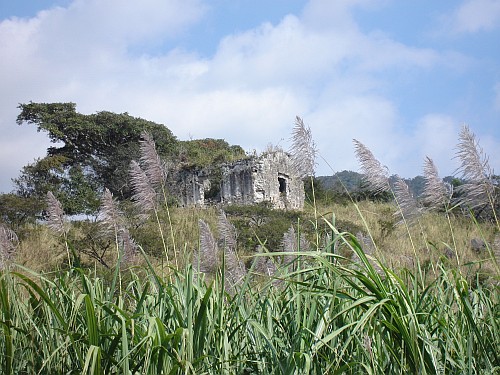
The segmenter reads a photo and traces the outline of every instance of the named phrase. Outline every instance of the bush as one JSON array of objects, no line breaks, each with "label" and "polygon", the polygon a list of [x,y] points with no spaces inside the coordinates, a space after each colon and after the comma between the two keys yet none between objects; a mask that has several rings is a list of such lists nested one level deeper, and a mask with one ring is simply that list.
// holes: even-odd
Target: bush
[{"label": "bush", "polygon": [[[228,217],[235,226],[238,232],[238,243],[241,248],[248,252],[255,251],[260,242],[264,243],[268,251],[279,251],[284,234],[292,225],[296,226],[301,223],[304,224],[310,218],[306,213],[298,211],[289,211],[272,209],[268,203],[260,203],[262,204],[241,206],[233,205],[229,206],[224,209]],[[307,231],[311,230],[308,225]]]}]

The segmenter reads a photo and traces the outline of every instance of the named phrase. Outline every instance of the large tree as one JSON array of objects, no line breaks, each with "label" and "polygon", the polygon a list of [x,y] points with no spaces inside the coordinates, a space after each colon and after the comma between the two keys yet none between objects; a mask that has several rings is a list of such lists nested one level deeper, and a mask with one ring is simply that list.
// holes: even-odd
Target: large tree
[{"label": "large tree", "polygon": [[130,196],[128,173],[130,161],[139,157],[139,142],[142,132],[146,131],[152,134],[157,144],[159,154],[165,158],[169,158],[176,154],[178,141],[168,128],[163,125],[131,116],[126,113],[118,114],[104,111],[88,115],[76,112],[76,103],[37,103],[19,104],[20,113],[16,120],[19,125],[27,123],[36,125],[38,131],[47,132],[50,139],[55,145],[47,149],[47,156],[23,168],[20,177],[14,180],[17,194],[25,197],[42,196],[49,190],[53,190],[63,204],[68,213],[90,212],[97,208],[99,194],[106,186],[118,199],[124,199]]}]

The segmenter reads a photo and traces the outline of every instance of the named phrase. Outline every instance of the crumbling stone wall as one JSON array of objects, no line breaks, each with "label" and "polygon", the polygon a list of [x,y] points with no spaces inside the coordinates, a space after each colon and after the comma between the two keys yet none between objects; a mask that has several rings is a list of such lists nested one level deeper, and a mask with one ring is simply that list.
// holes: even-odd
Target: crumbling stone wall
[{"label": "crumbling stone wall", "polygon": [[296,174],[292,165],[289,155],[282,151],[278,151],[265,154],[259,157],[243,160],[230,164],[224,165],[222,170],[221,197],[222,204],[253,204],[267,201],[270,202],[273,208],[284,209],[302,209],[304,204],[304,187],[303,182]]},{"label": "crumbling stone wall", "polygon": [[199,207],[203,208],[205,205],[205,192],[211,189],[211,185],[208,172],[202,169],[191,169],[187,170],[181,170],[176,173],[172,186],[171,192],[177,197],[181,206],[188,207]]},{"label": "crumbling stone wall", "polygon": [[175,175],[171,192],[178,197],[180,205],[187,206],[204,207],[207,203],[207,196],[211,203],[250,205],[263,202],[270,202],[273,208],[282,209],[302,209],[304,204],[304,183],[296,174],[292,165],[289,155],[282,151],[267,152],[261,156],[241,160],[210,169],[198,169],[180,170]]}]

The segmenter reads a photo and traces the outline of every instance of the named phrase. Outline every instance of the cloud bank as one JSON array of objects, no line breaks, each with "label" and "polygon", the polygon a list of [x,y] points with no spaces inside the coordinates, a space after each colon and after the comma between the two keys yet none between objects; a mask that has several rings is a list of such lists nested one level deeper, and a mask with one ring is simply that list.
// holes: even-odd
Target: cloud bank
[{"label": "cloud bank", "polygon": [[467,0],[462,3],[453,13],[450,18],[450,23],[453,31],[461,33],[475,33],[481,31],[490,31],[496,28],[500,25],[500,1],[496,0]]},{"label": "cloud bank", "polygon": [[[18,102],[76,102],[78,112],[89,113],[105,110],[123,112],[165,124],[181,139],[211,137],[242,145],[247,151],[263,149],[270,142],[286,147],[295,116],[302,116],[312,130],[322,156],[335,170],[320,162],[318,174],[328,174],[345,169],[357,170],[352,144],[353,137],[365,143],[392,172],[407,176],[419,175],[424,155],[432,156],[445,174],[453,171],[453,146],[459,131],[460,121],[448,113],[425,112],[407,117],[398,103],[393,84],[409,89],[418,82],[419,76],[437,70],[452,70],[462,63],[459,53],[452,52],[457,59],[450,61],[450,51],[408,45],[389,37],[379,30],[362,31],[354,16],[355,11],[375,6],[377,1],[308,1],[301,14],[287,14],[276,24],[264,22],[251,29],[227,35],[220,40],[213,55],[207,57],[181,47],[179,43],[209,16],[210,3],[196,0],[152,0],[124,3],[117,0],[76,0],[66,8],[59,7],[44,11],[29,19],[12,18],[0,21],[0,83],[0,125],[3,135],[0,139],[0,191],[11,190],[10,178],[16,177],[20,168],[38,156],[44,156],[48,141],[43,134],[37,134],[31,126],[15,126]],[[477,15],[475,24],[460,23],[467,31],[493,27],[498,21],[497,15],[490,21]],[[498,139],[491,138],[489,147],[498,149]],[[477,5],[478,1],[466,1],[461,7]],[[500,164],[498,155],[489,162]],[[454,17],[460,21],[460,7]],[[496,10],[496,1],[488,5]]]}]

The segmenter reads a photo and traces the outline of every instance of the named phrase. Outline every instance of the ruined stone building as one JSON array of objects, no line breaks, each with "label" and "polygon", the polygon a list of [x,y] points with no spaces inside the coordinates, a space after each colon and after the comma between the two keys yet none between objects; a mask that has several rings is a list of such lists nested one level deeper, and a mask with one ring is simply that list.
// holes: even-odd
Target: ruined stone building
[{"label": "ruined stone building", "polygon": [[249,157],[232,163],[224,164],[211,170],[194,168],[189,170],[182,170],[177,173],[174,193],[178,198],[181,205],[203,207],[207,204],[227,204],[249,205],[264,202],[269,202],[273,208],[298,210],[303,208],[304,202],[304,186],[303,182],[294,170],[290,156],[282,151],[266,152],[260,156]]}]

